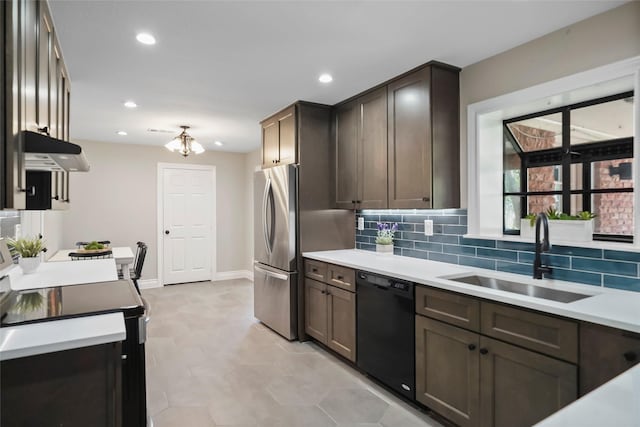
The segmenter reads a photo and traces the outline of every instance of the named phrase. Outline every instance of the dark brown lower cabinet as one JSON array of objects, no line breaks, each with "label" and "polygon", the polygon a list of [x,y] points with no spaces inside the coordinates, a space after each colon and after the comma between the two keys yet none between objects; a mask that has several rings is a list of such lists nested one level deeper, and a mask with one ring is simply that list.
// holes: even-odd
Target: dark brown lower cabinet
[{"label": "dark brown lower cabinet", "polygon": [[355,318],[356,314],[355,307],[356,298],[355,293],[347,291],[311,279],[305,278],[305,329],[307,334],[324,344],[337,353],[352,361],[356,361],[356,323]]},{"label": "dark brown lower cabinet", "polygon": [[493,339],[486,337],[474,332],[421,316],[416,316],[416,399],[462,427],[528,427],[545,418],[573,401],[577,398],[577,380],[578,370],[576,365]]},{"label": "dark brown lower cabinet", "polygon": [[489,338],[480,336],[480,383],[481,427],[528,427],[533,425],[577,399],[577,366],[569,363],[546,356]]},{"label": "dark brown lower cabinet", "polygon": [[462,427],[478,425],[479,415],[479,362],[478,358],[479,338],[478,334],[435,320],[416,315],[416,399],[420,402]]},{"label": "dark brown lower cabinet", "polygon": [[326,284],[307,278],[305,280],[305,329],[307,334],[321,342],[326,343],[327,339],[327,330],[328,326],[327,321],[328,316],[327,311]]},{"label": "dark brown lower cabinet", "polygon": [[640,334],[633,333],[597,325],[583,323],[580,328],[580,396],[596,388],[640,362]]},{"label": "dark brown lower cabinet", "polygon": [[122,425],[121,414],[122,391],[121,378],[121,343],[111,343],[3,361],[0,365],[0,375],[2,379],[0,394],[1,405],[0,424],[4,427],[45,426],[86,427],[118,427]]},{"label": "dark brown lower cabinet", "polygon": [[356,308],[355,303],[356,299],[354,293],[331,286],[327,286],[327,322],[328,326],[327,333],[327,346],[344,357],[355,362],[355,351],[356,335],[355,324]]}]

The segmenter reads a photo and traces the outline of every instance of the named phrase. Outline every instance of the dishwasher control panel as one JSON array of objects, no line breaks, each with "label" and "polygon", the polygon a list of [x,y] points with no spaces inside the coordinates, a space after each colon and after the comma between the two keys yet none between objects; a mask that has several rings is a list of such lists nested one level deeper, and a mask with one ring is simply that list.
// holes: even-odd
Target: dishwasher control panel
[{"label": "dishwasher control panel", "polygon": [[413,287],[411,283],[391,278],[370,273],[366,273],[361,271],[357,273],[359,281],[363,281],[381,288],[393,288],[400,291],[411,291]]}]

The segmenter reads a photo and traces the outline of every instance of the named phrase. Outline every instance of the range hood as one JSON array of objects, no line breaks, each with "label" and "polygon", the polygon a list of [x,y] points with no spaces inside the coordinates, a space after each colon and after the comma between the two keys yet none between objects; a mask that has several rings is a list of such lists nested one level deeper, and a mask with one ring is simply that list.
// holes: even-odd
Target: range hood
[{"label": "range hood", "polygon": [[62,171],[73,172],[77,171],[84,172],[89,171],[90,167],[86,157],[82,151],[82,148],[78,145],[55,138],[49,136],[45,134],[29,131],[23,131],[24,152],[25,166],[25,170],[48,171]]}]

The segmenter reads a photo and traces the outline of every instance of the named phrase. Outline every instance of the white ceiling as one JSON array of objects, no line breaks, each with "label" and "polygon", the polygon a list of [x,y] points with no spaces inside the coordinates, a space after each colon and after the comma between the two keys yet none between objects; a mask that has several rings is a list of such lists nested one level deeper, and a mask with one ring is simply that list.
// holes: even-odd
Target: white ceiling
[{"label": "white ceiling", "polygon": [[[192,125],[191,134],[208,149],[244,152],[259,148],[260,139],[258,121],[298,99],[333,104],[416,66],[433,59],[463,67],[624,3],[612,0],[596,1],[284,1],[54,1],[49,1],[71,80],[71,138],[111,142],[162,145],[179,133],[179,124]],[[135,35],[142,31],[151,32],[157,39],[157,45],[146,46],[136,42]],[[317,82],[317,76],[324,72],[332,73],[334,81],[327,85]],[[132,99],[140,105],[134,110],[123,108],[123,101]],[[171,134],[147,132],[149,128],[171,130]],[[127,130],[128,136],[115,135],[118,130]],[[219,148],[213,145],[215,139],[225,143]]]}]

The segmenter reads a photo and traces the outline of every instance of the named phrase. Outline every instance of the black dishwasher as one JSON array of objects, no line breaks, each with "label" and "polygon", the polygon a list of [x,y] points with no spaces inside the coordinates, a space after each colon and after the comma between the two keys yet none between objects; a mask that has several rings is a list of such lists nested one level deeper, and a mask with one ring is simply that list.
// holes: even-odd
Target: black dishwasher
[{"label": "black dishwasher", "polygon": [[357,365],[364,371],[399,393],[411,399],[415,397],[415,331],[414,285],[409,282],[362,271],[357,271]]}]

